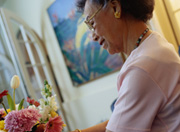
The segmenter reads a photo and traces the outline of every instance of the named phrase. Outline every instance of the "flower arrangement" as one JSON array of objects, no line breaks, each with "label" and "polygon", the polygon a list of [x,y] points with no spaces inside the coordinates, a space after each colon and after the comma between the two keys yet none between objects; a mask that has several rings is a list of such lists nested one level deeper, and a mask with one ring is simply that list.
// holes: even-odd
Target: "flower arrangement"
[{"label": "flower arrangement", "polygon": [[[41,93],[44,98],[39,100],[40,101],[36,101],[33,99],[27,98],[27,100],[26,100],[29,104],[28,108],[24,108],[23,103],[24,103],[24,99],[22,99],[20,103],[17,106],[15,103],[15,92],[16,88],[18,88],[20,84],[20,80],[18,76],[16,75],[15,74],[11,80],[11,86],[14,91],[13,92],[13,99],[6,89],[4,91],[0,93],[0,103],[3,107],[0,111],[0,132],[51,132],[62,132],[62,131],[65,126],[64,122],[62,120],[61,116],[58,115],[57,110],[58,109],[57,104],[55,100],[56,95],[52,96],[52,88],[45,79],[44,84],[44,88],[43,88]],[[6,108],[3,102],[3,97],[6,96],[8,101],[9,109],[6,109]]]}]

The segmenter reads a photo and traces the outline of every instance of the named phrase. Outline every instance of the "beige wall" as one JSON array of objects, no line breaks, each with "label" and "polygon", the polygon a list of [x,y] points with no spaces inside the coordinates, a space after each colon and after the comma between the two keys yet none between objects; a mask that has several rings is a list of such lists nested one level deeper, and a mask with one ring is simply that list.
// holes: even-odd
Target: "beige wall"
[{"label": "beige wall", "polygon": [[169,15],[169,17],[171,20],[172,25],[175,33],[176,34],[176,38],[178,42],[179,46],[180,44],[180,0],[164,0],[165,2],[166,8],[167,6],[167,11]]},{"label": "beige wall", "polygon": [[173,44],[177,52],[178,50],[178,48],[176,39],[175,39],[173,31],[169,20],[167,14],[162,0],[155,0],[156,4],[155,2],[156,6],[155,4],[155,12],[154,12],[157,18],[158,22],[157,22],[159,25],[163,34],[168,41]]}]

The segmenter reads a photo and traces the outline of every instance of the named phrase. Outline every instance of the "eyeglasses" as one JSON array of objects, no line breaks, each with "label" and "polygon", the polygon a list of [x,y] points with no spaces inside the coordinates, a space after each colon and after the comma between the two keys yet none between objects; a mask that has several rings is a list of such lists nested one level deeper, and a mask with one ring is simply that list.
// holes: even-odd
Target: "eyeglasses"
[{"label": "eyeglasses", "polygon": [[91,17],[87,16],[85,22],[84,20],[85,23],[91,31],[94,31],[95,30],[92,24],[92,22],[90,22],[97,14],[102,8],[102,5]]}]

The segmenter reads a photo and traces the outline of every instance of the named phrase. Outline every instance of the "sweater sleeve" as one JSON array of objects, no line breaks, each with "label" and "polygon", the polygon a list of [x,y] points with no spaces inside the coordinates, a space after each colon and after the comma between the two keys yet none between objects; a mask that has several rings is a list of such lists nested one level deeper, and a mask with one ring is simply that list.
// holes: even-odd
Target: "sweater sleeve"
[{"label": "sweater sleeve", "polygon": [[106,128],[111,131],[114,132],[147,132],[151,131],[151,129],[152,123],[159,110],[163,103],[165,98],[164,95],[159,87],[156,83],[147,72],[137,67],[130,68],[132,69],[128,69],[123,80],[117,80],[122,82],[121,85],[118,95],[118,98],[115,104],[115,107],[111,117]]}]

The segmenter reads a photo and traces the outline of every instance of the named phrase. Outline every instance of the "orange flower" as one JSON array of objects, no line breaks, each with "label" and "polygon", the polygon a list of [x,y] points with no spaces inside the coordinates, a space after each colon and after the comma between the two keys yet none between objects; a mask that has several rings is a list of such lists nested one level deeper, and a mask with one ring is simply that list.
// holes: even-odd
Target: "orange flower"
[{"label": "orange flower", "polygon": [[62,132],[64,126],[64,122],[63,122],[61,117],[59,116],[58,116],[54,118],[50,118],[48,122],[46,124],[45,131],[43,132]]},{"label": "orange flower", "polygon": [[38,124],[37,130],[36,128],[35,132],[44,132],[45,124],[41,124],[39,126]]},{"label": "orange flower", "polygon": [[35,101],[34,104],[37,108],[40,104],[38,101]]}]

